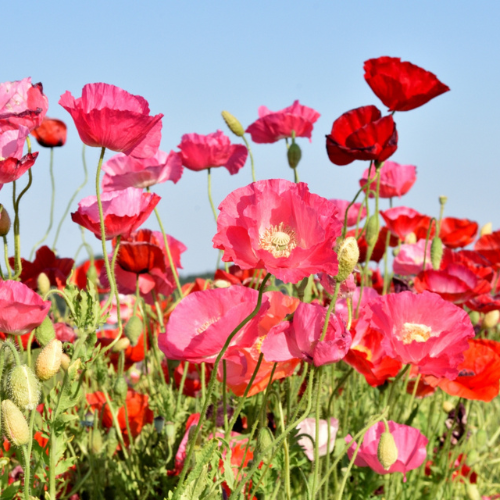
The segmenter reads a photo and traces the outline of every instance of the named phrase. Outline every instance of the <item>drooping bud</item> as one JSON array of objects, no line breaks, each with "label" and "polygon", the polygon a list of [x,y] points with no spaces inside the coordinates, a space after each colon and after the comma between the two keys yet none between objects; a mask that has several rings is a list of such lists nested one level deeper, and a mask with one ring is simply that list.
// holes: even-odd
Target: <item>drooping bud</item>
[{"label": "drooping bud", "polygon": [[288,149],[287,155],[288,159],[289,166],[293,169],[295,169],[298,165],[301,159],[301,155],[302,155],[300,146],[297,143],[293,142]]},{"label": "drooping bud", "polygon": [[379,461],[385,470],[389,470],[392,465],[397,461],[398,457],[398,450],[393,436],[390,432],[386,426],[386,430],[381,435],[377,451],[377,456]]},{"label": "drooping bud", "polygon": [[127,337],[124,337],[119,339],[113,347],[111,352],[117,353],[123,351],[127,349],[131,346],[131,342],[130,341]]},{"label": "drooping bud", "polygon": [[[265,461],[272,456],[272,448],[270,448],[274,441],[273,435],[268,427],[261,427],[258,434],[257,441],[256,451],[258,458]],[[264,452],[265,450],[268,450],[264,453]]]},{"label": "drooping bud", "polygon": [[338,272],[335,278],[337,282],[344,282],[353,271],[359,259],[359,249],[357,241],[354,237],[347,237],[340,245],[337,250],[338,262]]},{"label": "drooping bud", "polygon": [[414,244],[417,242],[417,238],[414,232],[410,232],[412,233],[407,234],[405,238],[405,244]]},{"label": "drooping bud", "polygon": [[136,346],[138,342],[140,336],[143,331],[143,323],[141,319],[137,316],[133,315],[128,321],[124,329],[124,333],[126,337],[130,342],[131,346]]},{"label": "drooping bud", "polygon": [[32,369],[26,365],[18,365],[11,370],[8,379],[7,388],[10,399],[22,410],[33,410],[38,404],[40,397],[40,393],[39,382]]},{"label": "drooping bud", "polygon": [[35,367],[36,374],[40,380],[46,381],[53,377],[59,370],[61,365],[62,351],[62,344],[58,339],[54,339],[46,345],[38,356]]},{"label": "drooping bud", "polygon": [[44,272],[40,273],[37,279],[37,288],[39,293],[43,296],[50,291],[51,286],[50,281],[48,277]]},{"label": "drooping bud", "polygon": [[8,399],[1,402],[2,411],[2,421],[3,433],[14,446],[22,446],[28,443],[30,435],[27,421],[21,411],[11,400]]},{"label": "drooping bud", "polygon": [[366,224],[366,230],[365,239],[367,243],[368,247],[374,247],[375,244],[378,238],[379,232],[379,219],[377,215],[373,213],[369,218]]},{"label": "drooping bud", "polygon": [[71,358],[65,353],[63,353],[61,359],[61,366],[64,371],[68,371],[71,361]]},{"label": "drooping bud", "polygon": [[243,127],[237,118],[233,115],[227,111],[222,111],[222,116],[228,127],[236,136],[241,137],[243,136],[245,132]]},{"label": "drooping bud", "polygon": [[117,377],[114,387],[115,400],[117,405],[121,408],[125,403],[128,389],[128,385],[124,377],[120,376],[121,377]]},{"label": "drooping bud", "polygon": [[493,231],[492,224],[490,221],[483,226],[482,227],[480,231],[480,235],[481,237],[487,235],[492,234]]},{"label": "drooping bud", "polygon": [[47,345],[49,342],[55,338],[55,330],[51,320],[50,320],[49,316],[46,316],[41,324],[36,328],[35,332],[35,336],[38,342],[42,347]]},{"label": "drooping bud", "polygon": [[498,324],[500,317],[500,311],[496,310],[489,312],[485,314],[482,325],[483,327],[488,329],[493,328]]},{"label": "drooping bud", "polygon": [[431,246],[431,262],[434,270],[439,270],[443,253],[443,247],[441,238],[435,236],[432,241]]},{"label": "drooping bud", "polygon": [[469,317],[473,326],[477,325],[480,321],[480,316],[479,312],[475,311],[470,311],[469,313]]},{"label": "drooping bud", "polygon": [[444,401],[442,406],[444,411],[444,412],[449,413],[453,410],[454,410],[455,406],[451,401]]},{"label": "drooping bud", "polygon": [[3,237],[7,235],[10,229],[11,225],[11,220],[9,215],[7,211],[3,206],[4,205],[0,204],[0,236]]}]

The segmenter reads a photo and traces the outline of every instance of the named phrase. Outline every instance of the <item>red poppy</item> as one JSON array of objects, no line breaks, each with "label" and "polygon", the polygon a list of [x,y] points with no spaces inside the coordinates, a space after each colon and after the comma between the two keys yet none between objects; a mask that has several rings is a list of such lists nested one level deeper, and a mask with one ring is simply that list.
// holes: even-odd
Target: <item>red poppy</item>
[{"label": "red poppy", "polygon": [[50,148],[63,146],[66,142],[67,132],[67,128],[64,122],[58,119],[53,119],[45,117],[41,125],[32,131],[31,134],[41,146]]},{"label": "red poppy", "polygon": [[495,272],[490,261],[474,250],[465,250],[455,251],[455,252],[445,248],[443,253],[443,257],[441,263],[441,269],[446,268],[450,263],[460,264],[466,267],[474,273],[478,278],[483,279],[491,283],[495,277]]},{"label": "red poppy", "polygon": [[407,235],[415,231],[417,227],[425,221],[430,219],[428,216],[421,214],[415,210],[407,207],[402,206],[393,208],[380,212],[390,231],[402,240],[404,240]]},{"label": "red poppy", "polygon": [[[91,261],[87,259],[84,263],[77,267],[72,277],[72,282],[81,289],[86,289],[87,285],[87,280],[89,276],[89,272],[91,265]],[[104,267],[104,259],[94,259],[95,277],[98,278],[101,272]],[[105,293],[109,292],[110,288],[108,287],[102,287],[100,282],[97,288],[98,293]]]},{"label": "red poppy", "polygon": [[337,165],[342,166],[349,164],[355,160],[362,160],[382,162],[390,157],[397,149],[398,136],[395,123],[391,115],[382,118],[381,112],[374,106],[370,105],[350,110],[339,117],[333,124],[330,135],[326,135],[326,146],[328,155],[331,162]]},{"label": "red poppy", "polygon": [[[454,463],[450,463],[450,469],[454,469],[452,476],[453,480],[457,479],[461,482],[463,482],[463,477],[466,477],[471,484],[475,484],[477,481],[477,473],[473,471],[465,464],[466,458],[464,454],[459,454]],[[425,467],[425,476],[432,476],[432,471],[431,467],[433,464],[433,460],[427,460]],[[451,458],[451,451],[449,455]]]},{"label": "red poppy", "polygon": [[475,244],[474,249],[490,261],[498,266],[500,263],[500,229],[490,234],[480,237]]},{"label": "red poppy", "polygon": [[[388,229],[386,226],[380,227],[380,229],[378,238],[373,250],[370,260],[378,263],[382,259],[385,252],[385,248]],[[364,262],[366,259],[366,255],[368,248],[365,237],[363,232],[363,235],[357,240],[360,253],[359,262]],[[398,243],[398,238],[391,234],[389,244],[390,247],[395,247]],[[351,236],[356,237],[356,232],[354,229],[347,232],[347,236]]]},{"label": "red poppy", "polygon": [[403,62],[398,58],[384,56],[364,62],[365,79],[373,91],[391,111],[408,111],[423,105],[432,99],[450,90],[448,86],[439,81],[435,75],[409,62]]},{"label": "red poppy", "polygon": [[[197,397],[202,388],[202,382],[201,373],[202,367],[199,363],[198,365],[189,362],[188,371],[186,376],[183,391],[183,395],[191,397]],[[186,362],[182,361],[175,369],[173,373],[173,377],[177,388],[180,388],[181,381],[185,368]],[[205,364],[205,380],[207,385],[210,378],[212,370],[212,364]],[[164,367],[164,373],[166,371]]]},{"label": "red poppy", "polygon": [[214,284],[223,281],[227,282],[228,286],[231,284],[236,285],[242,285],[257,289],[262,280],[265,276],[266,272],[264,269],[250,269],[242,270],[238,265],[233,265],[229,267],[229,272],[219,269],[215,272],[214,279]]},{"label": "red poppy", "polygon": [[478,223],[465,219],[460,219],[449,217],[442,219],[440,226],[440,237],[442,240],[443,244],[452,249],[464,247],[473,242],[478,232]]},{"label": "red poppy", "polygon": [[500,310],[500,294],[493,296],[489,294],[484,294],[478,296],[467,302],[466,301],[466,306],[471,310],[486,314],[486,313],[497,310]]}]

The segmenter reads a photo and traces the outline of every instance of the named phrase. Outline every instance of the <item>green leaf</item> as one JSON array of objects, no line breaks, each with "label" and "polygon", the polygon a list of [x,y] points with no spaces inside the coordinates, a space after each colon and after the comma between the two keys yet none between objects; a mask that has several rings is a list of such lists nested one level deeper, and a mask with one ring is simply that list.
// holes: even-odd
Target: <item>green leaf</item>
[{"label": "green leaf", "polygon": [[231,459],[232,455],[231,448],[229,447],[223,460],[224,460],[224,477],[226,482],[231,490],[233,489],[234,485],[234,475],[231,464]]}]

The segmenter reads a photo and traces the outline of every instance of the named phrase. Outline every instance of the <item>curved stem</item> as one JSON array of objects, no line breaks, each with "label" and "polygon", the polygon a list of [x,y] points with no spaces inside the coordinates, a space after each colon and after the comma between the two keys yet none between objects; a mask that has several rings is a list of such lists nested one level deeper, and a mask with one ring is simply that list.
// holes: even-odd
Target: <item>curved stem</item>
[{"label": "curved stem", "polygon": [[10,265],[8,254],[8,248],[7,237],[3,235],[4,249],[4,258],[7,270],[9,280],[10,279],[12,279],[12,271]]},{"label": "curved stem", "polygon": [[251,163],[251,167],[252,177],[253,182],[256,182],[255,170],[254,165],[254,160],[251,148],[249,143],[244,134],[242,137],[242,138],[244,141],[246,146],[249,153]]},{"label": "curved stem", "polygon": [[16,348],[13,343],[9,340],[6,340],[2,345],[1,349],[8,348],[10,349],[13,356],[15,360],[16,366],[18,366],[21,364],[20,361],[19,354]]},{"label": "curved stem", "polygon": [[[26,187],[21,192],[15,201],[14,206],[15,215],[14,224],[14,236],[15,258],[15,274],[14,279],[18,279],[22,272],[21,248],[20,231],[20,225],[19,208],[20,202],[25,193],[28,191],[32,184],[33,178],[32,170],[31,167],[28,171],[28,183]],[[29,140],[27,137],[27,141]]]},{"label": "curved stem", "polygon": [[216,224],[217,222],[217,212],[214,205],[212,197],[211,180],[211,168],[207,168],[208,174],[208,195],[210,204],[214,217]]}]

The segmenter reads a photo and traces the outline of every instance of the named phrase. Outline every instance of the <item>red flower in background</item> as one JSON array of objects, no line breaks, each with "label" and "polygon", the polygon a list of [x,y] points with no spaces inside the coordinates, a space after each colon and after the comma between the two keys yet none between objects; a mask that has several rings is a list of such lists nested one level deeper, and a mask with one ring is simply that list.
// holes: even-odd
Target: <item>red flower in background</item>
[{"label": "red flower in background", "polygon": [[226,286],[235,285],[241,285],[256,289],[258,288],[266,274],[265,269],[248,269],[242,270],[238,265],[233,265],[229,267],[229,273],[219,268],[214,275],[214,285],[223,284],[220,282],[225,282]]},{"label": "red flower in background", "polygon": [[[370,260],[378,263],[382,259],[385,252],[386,239],[388,230],[386,226],[380,227],[379,235],[371,255]],[[368,246],[363,232],[363,235],[357,240],[360,253],[359,262],[365,262]],[[398,243],[398,239],[396,235],[391,234],[389,242],[389,247],[396,247]],[[347,232],[346,236],[351,236],[356,237],[356,232],[354,229]]]},{"label": "red flower in background", "polygon": [[389,230],[403,241],[407,235],[415,231],[418,226],[430,219],[428,216],[422,214],[411,208],[402,206],[393,208],[380,212]]},{"label": "red flower in background", "polygon": [[347,112],[334,121],[331,132],[326,138],[326,146],[328,155],[331,162],[337,165],[342,166],[349,164],[355,160],[362,160],[382,162],[390,157],[397,149],[398,136],[395,123],[391,115],[382,118],[381,112],[374,106],[364,106]]},{"label": "red flower in background", "polygon": [[[98,280],[99,276],[101,272],[104,267],[104,259],[94,259],[94,270],[91,270],[91,264],[92,264],[90,260],[85,261],[84,263],[77,267],[72,277],[72,282],[77,285],[81,289],[86,289],[87,285],[87,280],[90,278]],[[102,284],[98,281],[97,291],[102,294],[109,292],[110,289],[109,286],[103,288]]]},{"label": "red flower in background", "polygon": [[403,62],[398,58],[384,56],[364,62],[365,79],[373,91],[391,111],[408,111],[423,105],[432,99],[450,90],[449,87],[440,82],[434,74],[409,62]]},{"label": "red flower in background", "polygon": [[444,245],[452,249],[465,247],[474,241],[478,231],[478,223],[465,219],[460,219],[447,217],[442,219],[440,227],[440,237]]},{"label": "red flower in background", "polygon": [[493,280],[495,275],[495,271],[490,261],[474,250],[468,250],[452,251],[445,248],[443,253],[443,257],[441,263],[441,269],[442,269],[453,263],[462,265],[466,267],[476,275],[479,279],[483,279],[491,283]]},{"label": "red flower in background", "polygon": [[488,294],[484,294],[476,297],[466,302],[466,306],[472,310],[475,311],[486,314],[487,313],[496,310],[500,310],[500,294],[495,295],[497,296],[492,296]]},{"label": "red flower in background", "polygon": [[[412,165],[403,165],[390,161],[385,161],[380,168],[380,187],[379,194],[380,198],[391,198],[396,196],[400,197],[408,192],[416,181],[416,167]],[[359,182],[361,187],[367,183],[368,179],[368,174],[370,169],[366,169],[363,173],[363,175]],[[372,167],[370,177],[372,179],[371,190],[375,190],[377,184],[373,181],[376,179],[376,169]],[[375,197],[372,192],[369,197]]]},{"label": "red flower in background", "polygon": [[487,235],[480,237],[477,241],[474,246],[474,250],[475,250],[494,264],[498,266],[500,265],[500,230]]},{"label": "red flower in background", "polygon": [[[189,363],[188,370],[185,380],[183,391],[183,395],[191,397],[197,397],[202,388],[202,383],[201,372],[202,366],[199,364]],[[173,377],[176,387],[180,389],[181,380],[187,363],[182,360],[173,372]],[[210,378],[212,370],[212,364],[205,364],[205,378],[207,385]],[[162,362],[162,366],[166,379],[168,376],[168,371]]]},{"label": "red flower in background", "polygon": [[[336,199],[331,199],[330,202],[334,204],[337,208],[339,213],[339,217],[341,221],[345,221],[345,215],[347,210],[348,209],[347,226],[348,227],[353,226],[358,222],[358,216],[360,221],[366,217],[366,207],[361,208],[362,204],[360,203],[354,203],[347,209],[351,202],[346,200]],[[362,210],[360,215],[360,210]]]},{"label": "red flower in background", "polygon": [[41,146],[50,148],[57,147],[61,147],[66,143],[67,131],[67,127],[65,123],[58,119],[53,119],[45,117],[41,125],[32,131],[31,134]]},{"label": "red flower in background", "polygon": [[[125,372],[127,370],[136,363],[144,360],[145,354],[145,348],[144,344],[145,342],[148,349],[149,342],[148,344],[145,328],[144,331],[141,333],[135,346],[130,345],[124,352],[125,359],[124,368]],[[98,341],[103,347],[107,347],[118,336],[119,330],[117,329],[104,329],[98,332]],[[108,350],[107,355],[116,369],[118,366],[119,354]]]}]

